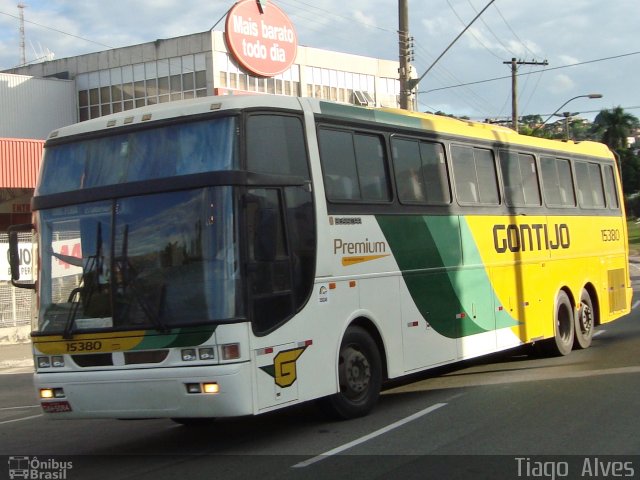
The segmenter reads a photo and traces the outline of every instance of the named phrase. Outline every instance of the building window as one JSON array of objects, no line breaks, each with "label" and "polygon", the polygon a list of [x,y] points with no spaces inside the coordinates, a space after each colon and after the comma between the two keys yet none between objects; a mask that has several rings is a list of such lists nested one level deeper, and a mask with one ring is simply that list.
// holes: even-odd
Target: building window
[{"label": "building window", "polygon": [[305,80],[307,85],[306,96],[315,98],[359,105],[375,106],[375,76],[308,66],[305,69]]},{"label": "building window", "polygon": [[77,75],[79,119],[82,121],[143,106],[196,97],[203,97],[207,95],[206,55],[202,53],[118,67]]}]

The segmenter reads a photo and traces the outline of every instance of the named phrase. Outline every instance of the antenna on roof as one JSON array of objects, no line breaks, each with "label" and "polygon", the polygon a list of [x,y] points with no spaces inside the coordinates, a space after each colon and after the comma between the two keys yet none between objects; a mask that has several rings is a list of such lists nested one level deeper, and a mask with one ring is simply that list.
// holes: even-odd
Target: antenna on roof
[{"label": "antenna on roof", "polygon": [[24,17],[24,9],[26,6],[24,3],[20,2],[17,6],[19,10],[20,29],[20,50],[21,60],[20,64],[25,66],[26,62],[25,36]]}]

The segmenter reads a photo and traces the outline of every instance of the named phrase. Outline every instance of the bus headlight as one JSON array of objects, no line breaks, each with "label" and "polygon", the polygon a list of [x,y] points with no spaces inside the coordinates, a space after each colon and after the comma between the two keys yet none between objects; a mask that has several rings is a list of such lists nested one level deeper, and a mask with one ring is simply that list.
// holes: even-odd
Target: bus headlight
[{"label": "bus headlight", "polygon": [[197,359],[196,353],[196,349],[183,349],[181,352],[181,357],[183,361],[193,361]]},{"label": "bus headlight", "polygon": [[62,388],[43,388],[39,390],[40,398],[43,399],[64,398],[65,394]]},{"label": "bus headlight", "polygon": [[43,356],[39,356],[38,358],[37,356],[37,367],[40,368],[47,368],[51,367],[51,362],[50,357]]},{"label": "bus headlight", "polygon": [[51,359],[51,363],[54,368],[60,368],[65,366],[64,360],[64,356],[52,356]]}]

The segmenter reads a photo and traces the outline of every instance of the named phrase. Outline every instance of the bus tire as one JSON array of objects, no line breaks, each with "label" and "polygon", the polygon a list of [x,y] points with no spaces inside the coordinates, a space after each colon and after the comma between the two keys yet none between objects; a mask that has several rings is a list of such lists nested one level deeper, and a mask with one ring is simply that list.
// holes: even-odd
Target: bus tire
[{"label": "bus tire", "polygon": [[575,317],[575,341],[574,345],[576,348],[585,349],[591,345],[595,326],[595,313],[593,307],[593,303],[587,290],[583,289],[581,295],[579,308],[576,312]]},{"label": "bus tire", "polygon": [[355,326],[348,328],[341,343],[338,368],[340,391],[333,395],[320,399],[319,403],[322,410],[334,417],[342,419],[351,419],[367,415],[373,408],[377,402],[381,388],[382,378],[381,357],[376,343],[363,328]]},{"label": "bus tire", "polygon": [[566,292],[560,289],[556,298],[554,313],[554,337],[548,341],[549,353],[554,356],[567,356],[572,350],[574,341],[575,317],[572,304]]}]

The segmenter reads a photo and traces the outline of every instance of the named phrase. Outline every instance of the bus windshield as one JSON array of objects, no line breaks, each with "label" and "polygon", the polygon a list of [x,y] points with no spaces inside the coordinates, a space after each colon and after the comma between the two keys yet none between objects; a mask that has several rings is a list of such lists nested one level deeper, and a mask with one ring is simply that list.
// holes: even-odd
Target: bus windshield
[{"label": "bus windshield", "polygon": [[170,192],[56,208],[40,211],[41,299],[38,332],[62,333],[67,336],[82,330],[155,328],[161,331],[176,327],[217,322],[236,318],[243,315],[241,296],[235,200],[232,187],[211,187],[184,191]]},{"label": "bus windshield", "polygon": [[213,171],[238,169],[237,122],[236,117],[224,117],[204,121],[176,124],[50,146],[45,149],[42,172],[36,195],[45,195],[116,184]]}]

